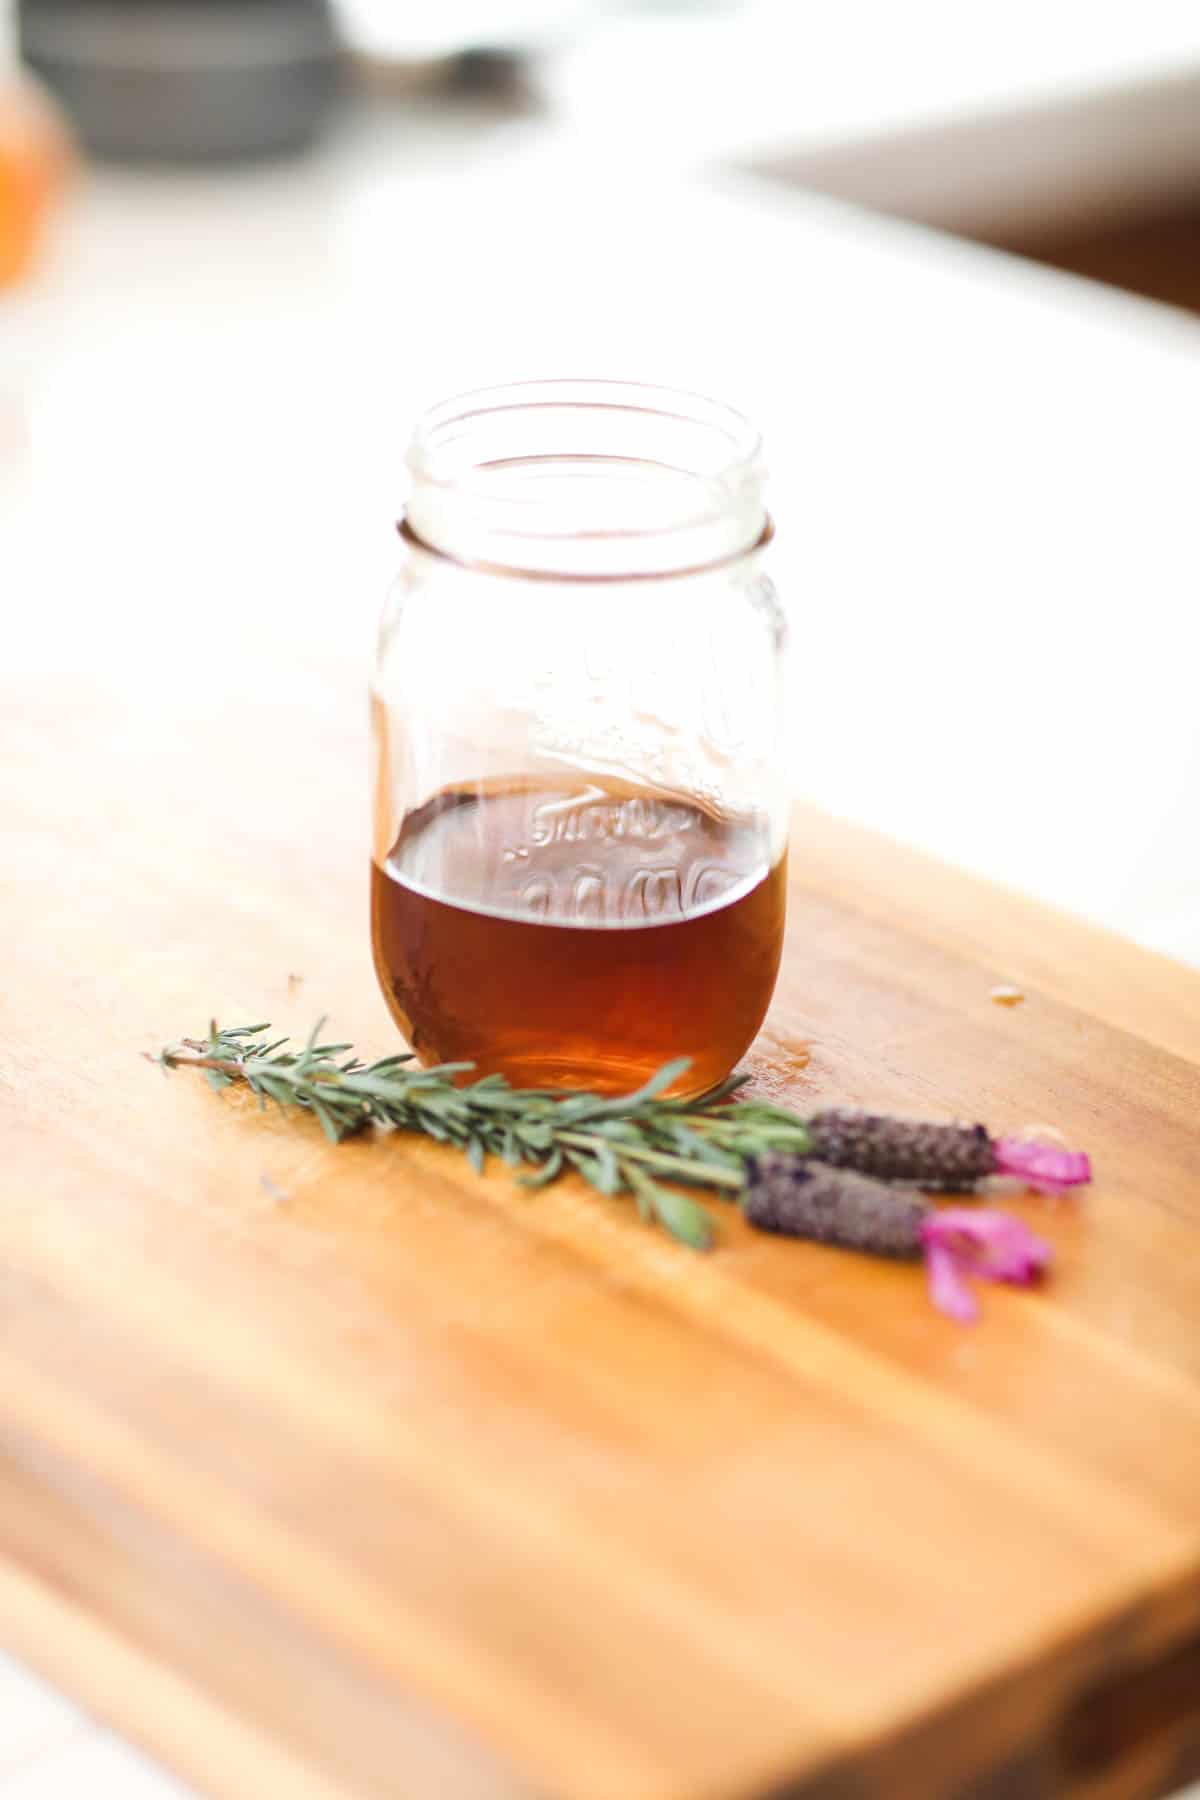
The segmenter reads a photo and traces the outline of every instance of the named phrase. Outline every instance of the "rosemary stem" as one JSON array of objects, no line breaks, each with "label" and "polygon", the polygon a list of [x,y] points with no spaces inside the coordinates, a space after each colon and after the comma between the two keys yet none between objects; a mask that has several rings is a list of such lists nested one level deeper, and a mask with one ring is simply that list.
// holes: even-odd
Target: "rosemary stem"
[{"label": "rosemary stem", "polygon": [[[188,1048],[174,1047],[164,1055],[168,1065],[214,1070],[253,1086],[250,1074],[259,1072],[238,1058],[225,1059]],[[301,1083],[316,1082],[335,1087],[346,1087],[355,1092],[355,1078],[336,1069],[318,1066],[307,1069],[277,1064],[265,1064],[262,1071],[276,1081],[282,1080],[296,1086]]]},{"label": "rosemary stem", "polygon": [[710,1163],[604,1137],[579,1130],[560,1130],[555,1133],[557,1141],[564,1146],[594,1151],[601,1148],[608,1148],[619,1161],[629,1160],[644,1164],[664,1175],[690,1184],[716,1187],[739,1193],[744,1186],[744,1176],[740,1173]]},{"label": "rosemary stem", "polygon": [[202,1069],[210,1069],[226,1074],[233,1080],[246,1080],[246,1069],[240,1060],[222,1058],[174,1045],[170,1050],[163,1052],[162,1060],[170,1067],[181,1066]]}]

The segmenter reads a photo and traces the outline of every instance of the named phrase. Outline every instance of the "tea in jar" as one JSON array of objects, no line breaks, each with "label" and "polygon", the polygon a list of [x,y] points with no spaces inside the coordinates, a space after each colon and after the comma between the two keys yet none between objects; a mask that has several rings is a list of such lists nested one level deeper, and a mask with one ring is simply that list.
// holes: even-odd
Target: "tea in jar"
[{"label": "tea in jar", "polygon": [[482,1073],[500,1069],[517,1085],[632,1089],[685,1047],[692,1058],[688,1087],[708,1088],[728,1072],[758,1031],[776,979],[784,912],[785,871],[753,819],[721,818],[694,803],[591,781],[583,774],[559,787],[509,783],[444,791],[408,816],[388,857],[372,871],[375,962],[390,1006],[418,1055],[445,1060],[473,1059]]}]

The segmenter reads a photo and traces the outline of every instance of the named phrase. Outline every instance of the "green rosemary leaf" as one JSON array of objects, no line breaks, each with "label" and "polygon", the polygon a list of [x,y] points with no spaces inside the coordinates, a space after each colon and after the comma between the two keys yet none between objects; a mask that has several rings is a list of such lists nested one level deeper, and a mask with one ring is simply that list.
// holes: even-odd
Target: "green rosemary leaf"
[{"label": "green rosemary leaf", "polygon": [[740,1168],[741,1160],[738,1156],[678,1122],[673,1122],[666,1134],[673,1146],[681,1155],[724,1168]]},{"label": "green rosemary leaf", "polygon": [[570,1162],[597,1191],[607,1196],[613,1196],[621,1191],[622,1181],[620,1170],[611,1149],[601,1143],[594,1152],[568,1147],[565,1153]]},{"label": "green rosemary leaf", "polygon": [[482,1175],[485,1169],[485,1146],[478,1136],[471,1134],[466,1143],[465,1148],[468,1160],[476,1173]]},{"label": "green rosemary leaf", "polygon": [[621,1190],[621,1172],[615,1155],[610,1147],[602,1141],[594,1151],[594,1161],[597,1173],[593,1178],[593,1184],[605,1195],[614,1195]]},{"label": "green rosemary leaf", "polygon": [[206,1069],[203,1074],[211,1087],[218,1092],[227,1087],[234,1085],[234,1078],[220,1070]]},{"label": "green rosemary leaf", "polygon": [[318,1119],[327,1138],[334,1144],[339,1143],[346,1134],[343,1128],[322,1101],[314,1096],[312,1103],[312,1108]]},{"label": "green rosemary leaf", "polygon": [[622,1164],[622,1173],[650,1214],[674,1236],[695,1249],[706,1249],[711,1246],[713,1234],[711,1219],[705,1209],[678,1191],[664,1187],[643,1173],[634,1163]]},{"label": "green rosemary leaf", "polygon": [[560,1148],[554,1148],[545,1162],[533,1175],[526,1175],[518,1178],[519,1185],[531,1189],[538,1189],[547,1185],[559,1175],[563,1167],[564,1153]]},{"label": "green rosemary leaf", "polygon": [[469,1096],[469,1106],[485,1109],[489,1114],[502,1114],[513,1109],[514,1096],[512,1090],[487,1089],[481,1092],[476,1084],[457,1092]]},{"label": "green rosemary leaf", "polygon": [[644,1128],[629,1120],[624,1119],[597,1118],[587,1120],[587,1129],[590,1136],[602,1137],[614,1143],[640,1143],[644,1141]]},{"label": "green rosemary leaf", "polygon": [[724,1107],[720,1116],[732,1120],[740,1120],[743,1124],[764,1125],[781,1125],[794,1129],[805,1129],[806,1121],[791,1110],[763,1100],[752,1100],[737,1103],[736,1107]]},{"label": "green rosemary leaf", "polygon": [[320,1033],[326,1021],[327,1015],[322,1015],[313,1026],[305,1049],[302,1053],[299,1062],[301,1066],[307,1066],[314,1060]]},{"label": "green rosemary leaf", "polygon": [[266,1100],[271,1099],[284,1111],[289,1104],[295,1103],[292,1091],[283,1084],[268,1077],[255,1074],[250,1077],[250,1084],[258,1094],[261,1101],[265,1104]]},{"label": "green rosemary leaf", "polygon": [[605,1103],[598,1100],[596,1096],[587,1094],[574,1094],[563,1099],[556,1104],[554,1116],[562,1123],[577,1123],[602,1114]]},{"label": "green rosemary leaf", "polygon": [[691,1057],[681,1057],[665,1065],[638,1089],[629,1095],[597,1102],[594,1108],[594,1116],[607,1115],[611,1117],[628,1115],[655,1098],[684,1074],[690,1065]]},{"label": "green rosemary leaf", "polygon": [[742,1089],[752,1078],[750,1071],[734,1072],[715,1087],[697,1099],[692,1101],[677,1103],[684,1110],[708,1110],[719,1105],[725,1100]]}]

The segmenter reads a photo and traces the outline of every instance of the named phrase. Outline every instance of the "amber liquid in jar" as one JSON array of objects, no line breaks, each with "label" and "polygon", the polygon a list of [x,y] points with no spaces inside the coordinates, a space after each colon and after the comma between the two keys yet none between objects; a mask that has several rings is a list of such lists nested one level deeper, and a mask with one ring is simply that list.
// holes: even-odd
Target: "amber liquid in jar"
[{"label": "amber liquid in jar", "polygon": [[520,780],[445,790],[408,816],[385,861],[372,868],[372,942],[377,973],[393,1015],[423,1062],[472,1060],[480,1073],[503,1072],[513,1084],[626,1092],[675,1056],[690,1055],[692,1066],[673,1091],[698,1094],[724,1077],[751,1043],[765,1016],[779,966],[785,910],[786,861],[771,856],[759,821],[720,815],[671,796],[581,777],[556,788]]}]

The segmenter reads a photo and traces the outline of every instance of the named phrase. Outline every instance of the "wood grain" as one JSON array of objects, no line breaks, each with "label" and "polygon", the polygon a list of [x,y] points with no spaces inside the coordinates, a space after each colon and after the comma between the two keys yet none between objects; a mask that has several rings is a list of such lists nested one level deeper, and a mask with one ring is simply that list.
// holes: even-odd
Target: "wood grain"
[{"label": "wood grain", "polygon": [[[752,1063],[760,1086],[804,1106],[832,1097],[1017,1125],[1048,1119],[1093,1152],[1099,1178],[1082,1203],[1018,1203],[1055,1244],[1056,1278],[1045,1293],[988,1292],[983,1326],[963,1332],[930,1312],[916,1271],[757,1236],[723,1210],[720,1248],[700,1258],[641,1226],[628,1208],[571,1185],[535,1197],[428,1144],[395,1139],[342,1147],[181,1074],[167,1080],[137,1054],[198,1025],[263,1017],[302,1032],[320,1011],[369,1052],[392,1043],[365,941],[365,765],[349,665],[294,656],[278,673],[270,725],[312,749],[294,778],[258,788],[223,725],[223,699],[180,677],[168,694],[134,698],[116,668],[72,691],[23,689],[7,712],[9,865],[0,914],[11,961],[3,996],[4,1209],[0,1209],[0,1611],[11,1643],[214,1795],[331,1800],[336,1796],[555,1794],[586,1800],[1078,1795],[1093,1800],[1158,1792],[1200,1763],[1200,976],[812,812],[797,814],[786,972]],[[228,617],[232,656],[266,657],[254,621]],[[1019,1008],[994,1006],[989,989],[1012,980],[1027,994]]]}]

